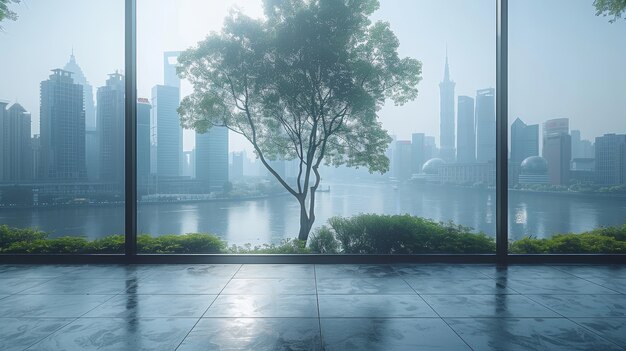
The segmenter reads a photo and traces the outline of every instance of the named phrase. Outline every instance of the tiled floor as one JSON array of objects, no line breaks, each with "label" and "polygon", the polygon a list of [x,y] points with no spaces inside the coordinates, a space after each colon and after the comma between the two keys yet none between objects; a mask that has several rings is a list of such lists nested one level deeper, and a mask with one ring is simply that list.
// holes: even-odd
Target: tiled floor
[{"label": "tiled floor", "polygon": [[626,350],[626,266],[512,266],[503,269],[488,265],[234,265],[56,266],[0,266],[0,350],[340,350]]}]

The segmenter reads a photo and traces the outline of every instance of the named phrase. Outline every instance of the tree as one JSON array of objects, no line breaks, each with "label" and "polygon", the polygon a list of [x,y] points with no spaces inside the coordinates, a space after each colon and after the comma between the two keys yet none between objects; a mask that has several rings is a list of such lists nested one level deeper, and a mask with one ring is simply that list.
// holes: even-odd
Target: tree
[{"label": "tree", "polygon": [[[5,19],[9,20],[13,20],[13,21],[17,19],[17,14],[13,11],[11,11],[8,7],[10,3],[18,3],[22,0],[0,0],[0,22],[4,21]],[[0,30],[3,30],[2,26],[0,26]]]},{"label": "tree", "polygon": [[626,0],[594,0],[593,4],[596,9],[596,16],[611,16],[613,17],[609,22],[613,23],[622,17],[623,14],[626,10]]},{"label": "tree", "polygon": [[[323,163],[336,166],[367,167],[370,172],[386,172],[390,166],[385,151],[391,139],[378,120],[378,112],[388,98],[398,105],[417,98],[417,83],[421,80],[421,62],[411,58],[400,58],[397,51],[400,43],[386,22],[371,22],[369,17],[379,6],[378,0],[264,0],[265,19],[253,19],[234,9],[227,18],[220,33],[214,33],[179,56],[179,75],[192,83],[194,93],[184,98],[179,109],[182,125],[202,133],[214,126],[223,126],[247,139],[254,148],[256,156],[285,189],[296,198],[300,206],[300,228],[298,238],[306,241],[315,220],[315,194],[321,179],[319,166]],[[291,184],[272,168],[269,162],[280,158],[299,161],[297,178]]]}]

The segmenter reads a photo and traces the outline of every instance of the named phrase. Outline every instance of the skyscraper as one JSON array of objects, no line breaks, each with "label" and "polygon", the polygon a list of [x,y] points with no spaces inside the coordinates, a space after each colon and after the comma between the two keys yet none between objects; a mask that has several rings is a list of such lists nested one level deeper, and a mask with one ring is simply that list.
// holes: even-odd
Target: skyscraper
[{"label": "skyscraper", "polygon": [[[168,51],[163,53],[164,85],[177,88],[179,92],[179,103],[180,101],[180,79],[177,74],[177,67],[179,66],[178,59],[181,52],[177,51]],[[179,122],[179,144],[178,148],[179,156],[179,166],[178,175],[183,175],[186,165],[185,165],[187,157],[183,155],[184,148],[183,147],[183,143],[184,135],[182,125],[181,127]]]},{"label": "skyscraper", "polygon": [[150,151],[150,120],[151,106],[149,100],[146,98],[139,98],[137,104],[137,174],[138,184],[146,183],[150,175],[150,162],[151,158]]},{"label": "skyscraper", "polygon": [[426,149],[425,133],[413,133],[411,143],[411,170],[412,174],[416,174],[420,173],[423,165],[425,161],[430,158],[426,158]]},{"label": "skyscraper", "polygon": [[519,118],[516,119],[511,126],[511,148],[510,161],[515,165],[520,165],[522,161],[531,156],[539,156],[539,124],[531,125],[526,124]]},{"label": "skyscraper", "polygon": [[[0,101],[0,137],[3,135],[4,131],[4,124],[6,112],[6,108],[8,104],[8,102],[2,101]],[[0,140],[0,182],[3,182],[4,166],[4,146],[2,140]]]},{"label": "skyscraper", "polygon": [[118,183],[120,191],[124,183],[124,119],[125,114],[124,95],[125,83],[124,76],[116,72],[117,73],[110,74],[105,86],[98,88],[97,95],[97,116],[98,134],[100,142],[99,148],[100,160],[100,180],[107,182]]},{"label": "skyscraper", "polygon": [[71,72],[60,69],[54,69],[48,80],[42,81],[40,85],[40,141],[41,145],[40,154],[40,175],[43,180],[84,180],[86,176],[85,153],[85,113],[83,103],[83,86],[74,83]]},{"label": "skyscraper", "polygon": [[483,89],[477,91],[475,111],[477,144],[477,153],[476,151],[477,162],[483,163],[495,160],[496,154],[496,126],[495,103],[495,91],[492,87],[491,88]]},{"label": "skyscraper", "polygon": [[569,134],[569,120],[566,118],[547,120],[543,127],[543,142],[542,155],[546,160],[548,164],[548,176],[551,185],[568,185],[570,180],[571,143],[571,137]]},{"label": "skyscraper", "polygon": [[200,181],[210,190],[217,190],[222,188],[224,183],[228,182],[229,178],[228,172],[229,168],[228,151],[228,129],[224,127],[212,127],[203,134],[196,133],[195,165],[196,169],[196,179]]},{"label": "skyscraper", "polygon": [[440,92],[440,157],[448,162],[453,162],[455,158],[455,123],[454,119],[455,115],[454,106],[454,96],[455,82],[451,81],[450,77],[447,53],[446,52],[446,57],[444,75],[443,81],[439,84]]},{"label": "skyscraper", "polygon": [[626,162],[625,154],[626,150],[626,135],[622,134],[606,134],[600,137],[596,137],[595,142],[595,157],[596,179],[599,184],[606,185],[611,185],[626,184],[626,178],[624,162]]},{"label": "skyscraper", "polygon": [[475,128],[474,105],[474,99],[467,96],[458,96],[457,123],[457,162],[462,163],[474,163],[476,160],[476,137]]},{"label": "skyscraper", "polygon": [[20,104],[15,103],[8,109],[4,115],[3,131],[0,135],[0,142],[2,145],[0,149],[3,153],[3,178],[5,182],[17,183],[32,180],[32,158],[31,135],[31,116]]},{"label": "skyscraper", "polygon": [[150,161],[155,163],[155,172],[158,177],[174,177],[179,176],[181,157],[182,157],[180,124],[177,109],[179,105],[179,88],[170,86],[158,85],[152,88],[152,103],[151,118],[152,144],[155,149],[155,157]]},{"label": "skyscraper", "polygon": [[85,126],[88,131],[96,131],[96,112],[94,102],[93,89],[87,80],[82,70],[76,61],[73,51],[68,62],[63,69],[73,73],[72,77],[75,83],[83,86],[83,97],[85,113]]},{"label": "skyscraper", "polygon": [[408,180],[411,176],[412,169],[411,164],[411,141],[407,140],[400,140],[395,142],[394,156],[393,168],[395,177],[399,180],[402,181]]},{"label": "skyscraper", "polygon": [[230,179],[239,179],[243,178],[244,171],[244,153],[242,152],[233,152],[232,155],[232,167],[230,172],[229,173]]}]

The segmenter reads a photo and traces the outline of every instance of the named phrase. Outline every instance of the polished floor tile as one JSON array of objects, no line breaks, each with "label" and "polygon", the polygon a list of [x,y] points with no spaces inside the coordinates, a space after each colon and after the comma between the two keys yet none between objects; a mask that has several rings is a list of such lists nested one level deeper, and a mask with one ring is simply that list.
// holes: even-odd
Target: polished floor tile
[{"label": "polished floor tile", "polygon": [[316,265],[316,279],[334,278],[332,279],[341,278],[377,278],[400,277],[399,273],[395,271],[392,265],[367,265],[347,264],[329,265]]},{"label": "polished floor tile", "polygon": [[222,294],[227,295],[272,295],[281,294],[300,295],[304,294],[315,295],[316,293],[315,281],[312,279],[277,279],[267,278],[265,279],[232,279],[227,285],[222,292]]},{"label": "polished floor tile", "polygon": [[215,295],[220,293],[228,283],[230,279],[218,278],[206,278],[196,279],[189,277],[174,277],[154,276],[149,278],[137,280],[134,286],[127,290],[128,293],[141,294],[187,294]]},{"label": "polished floor tile", "polygon": [[436,313],[417,295],[319,295],[319,305],[320,317],[408,317],[437,317]]},{"label": "polished floor tile", "polygon": [[622,265],[560,265],[558,266],[554,266],[554,268],[564,272],[586,279],[604,277],[602,278],[621,279],[626,279],[626,266]]},{"label": "polished floor tile", "polygon": [[19,293],[25,290],[32,288],[50,281],[50,279],[26,279],[15,277],[10,277],[6,279],[4,275],[0,275],[2,278],[0,282],[0,295],[9,295]]},{"label": "polished floor tile", "polygon": [[297,264],[173,264],[169,265],[0,265],[0,350],[228,350],[574,350],[626,350],[626,268],[614,265],[512,265],[507,267],[491,265],[407,264]]},{"label": "polished floor tile", "polygon": [[565,317],[626,317],[626,295],[618,295],[529,295],[529,298],[545,306]]},{"label": "polished floor tile", "polygon": [[114,297],[85,315],[85,317],[138,318],[179,317],[201,317],[215,299],[217,295],[144,295],[122,294]]},{"label": "polished floor tile", "polygon": [[597,334],[625,348],[626,348],[626,318],[575,318],[573,321],[591,330]]},{"label": "polished floor tile", "polygon": [[488,267],[481,265],[453,265],[431,264],[405,264],[403,265],[394,265],[393,268],[399,275],[406,279],[415,278],[430,278],[428,277],[443,279],[483,279],[486,277],[483,271],[488,270]]},{"label": "polished floor tile", "polygon": [[319,322],[317,318],[202,318],[176,351],[234,350],[274,351],[279,350],[299,350],[316,351],[321,349]]},{"label": "polished floor tile", "polygon": [[515,278],[510,278],[507,282],[508,287],[522,294],[557,294],[561,295],[566,294],[615,294],[617,292],[586,280],[574,277],[568,278],[527,278],[523,279]]},{"label": "polished floor tile", "polygon": [[626,294],[626,278],[615,278],[602,277],[598,278],[592,278],[586,279],[591,282],[612,290],[619,293]]},{"label": "polished floor tile", "polygon": [[368,319],[352,318],[348,319],[334,318],[322,318],[320,322],[324,347],[326,351],[362,350],[367,351],[371,350],[424,351],[439,350],[443,351],[454,350],[471,350],[440,318],[409,318],[387,319]]},{"label": "polished floor tile", "polygon": [[252,264],[248,265],[243,265],[233,278],[249,278],[253,279],[272,278],[310,279],[314,278],[315,270],[313,265],[301,265],[295,264],[291,265],[283,264]]},{"label": "polished floor tile", "polygon": [[429,277],[425,278],[405,278],[408,284],[419,294],[442,294],[465,295],[481,294],[485,295],[502,294],[517,294],[517,292],[507,288],[504,283],[496,279],[472,279],[436,278]]},{"label": "polished floor tile", "polygon": [[558,315],[547,308],[521,295],[422,295],[425,301],[442,317],[496,317],[500,318],[505,317],[557,317]]},{"label": "polished floor tile", "polygon": [[23,350],[50,335],[75,319],[72,318],[67,319],[55,318],[0,318],[0,350],[6,351]]},{"label": "polished floor tile", "polygon": [[205,314],[205,317],[302,317],[307,318],[318,317],[317,299],[315,295],[220,295],[211,306]]},{"label": "polished floor tile", "polygon": [[56,318],[79,317],[103,303],[112,297],[111,295],[14,295],[0,300],[0,316],[5,317],[45,317]]},{"label": "polished floor tile", "polygon": [[415,294],[415,292],[404,279],[396,278],[329,278],[323,279],[317,279],[317,290],[319,295],[337,294],[358,295],[365,294],[388,295],[411,294]]},{"label": "polished floor tile", "polygon": [[130,350],[134,351],[153,350],[175,350],[199,319],[192,318],[146,319],[102,318],[80,318],[34,345],[28,350],[47,351],[70,351],[74,350],[89,351],[93,350],[104,351],[115,351]]},{"label": "polished floor tile", "polygon": [[81,294],[112,295],[117,294],[134,287],[136,281],[133,279],[91,279],[63,277],[65,278],[54,279],[22,291],[21,294],[69,294],[74,295]]},{"label": "polished floor tile", "polygon": [[558,351],[572,351],[576,350],[601,351],[621,350],[621,348],[613,343],[592,333],[573,322],[564,318],[515,318],[469,318],[467,319],[445,319],[453,330],[475,350],[487,351],[492,350],[520,351],[533,350]]}]

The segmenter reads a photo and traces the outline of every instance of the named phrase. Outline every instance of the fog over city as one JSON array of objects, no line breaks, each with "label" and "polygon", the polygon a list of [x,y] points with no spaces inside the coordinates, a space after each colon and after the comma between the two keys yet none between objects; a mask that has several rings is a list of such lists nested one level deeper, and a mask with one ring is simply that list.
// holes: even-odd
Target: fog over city
[{"label": "fog over city", "polygon": [[[591,0],[514,0],[510,2],[509,45],[509,124],[517,117],[529,124],[542,124],[546,119],[562,117],[570,119],[570,128],[581,130],[583,139],[590,139],[608,132],[621,133],[626,132],[626,72],[623,68],[623,59],[626,55],[626,22],[608,23],[606,18],[596,16]],[[456,84],[455,95],[476,96],[476,90],[495,86],[495,0],[413,1],[415,0],[383,1],[373,18],[389,22],[400,43],[400,55],[419,59],[423,64],[423,79],[418,86],[419,97],[399,108],[389,103],[379,112],[384,128],[399,139],[409,140],[413,132],[422,132],[439,139],[439,83],[443,77],[446,48],[449,56],[451,78]],[[39,134],[39,83],[48,77],[51,69],[65,66],[73,49],[77,61],[94,90],[103,85],[109,74],[124,68],[123,1],[26,0],[13,6],[20,17],[18,21],[4,23],[5,32],[0,34],[0,43],[4,53],[0,57],[0,71],[4,81],[0,86],[0,99],[21,103],[32,115],[32,134]],[[163,52],[184,50],[194,45],[211,31],[218,31],[229,11],[234,7],[253,17],[262,17],[261,1],[138,0],[138,88],[140,97],[150,97],[150,89],[163,81]],[[252,150],[244,140],[231,135],[229,151]],[[187,131],[184,138],[184,150],[194,147],[194,133]],[[182,97],[191,91],[184,81],[181,88]]]}]

